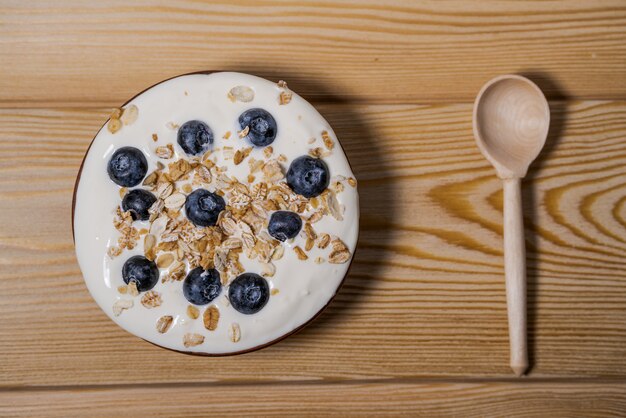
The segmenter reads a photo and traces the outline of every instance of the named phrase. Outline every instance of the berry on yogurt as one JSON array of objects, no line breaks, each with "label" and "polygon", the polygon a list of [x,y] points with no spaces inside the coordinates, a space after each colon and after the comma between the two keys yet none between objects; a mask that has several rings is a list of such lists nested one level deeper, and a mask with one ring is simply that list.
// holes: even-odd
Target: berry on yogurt
[{"label": "berry on yogurt", "polygon": [[203,154],[208,151],[213,141],[213,132],[206,123],[196,120],[192,120],[185,123],[179,128],[177,136],[177,141],[186,154],[193,156]]},{"label": "berry on yogurt", "polygon": [[146,291],[152,289],[157,284],[159,277],[159,270],[155,262],[150,260],[143,256],[137,255],[129,258],[124,264],[122,270],[122,275],[123,281],[127,284],[134,282],[140,292]]},{"label": "berry on yogurt", "polygon": [[209,303],[219,296],[222,288],[219,272],[215,269],[211,269],[205,270],[201,267],[197,267],[189,272],[183,283],[183,294],[188,301],[196,305],[205,305]]},{"label": "berry on yogurt", "polygon": [[301,156],[292,161],[286,175],[287,183],[293,191],[307,198],[315,197],[321,194],[329,185],[329,171],[325,162],[320,159],[307,156]]},{"label": "berry on yogurt", "polygon": [[290,211],[276,211],[271,215],[268,226],[268,233],[274,238],[280,241],[284,241],[296,237],[302,228],[302,220],[298,214]]},{"label": "berry on yogurt", "polygon": [[107,171],[111,180],[117,184],[124,187],[131,187],[135,186],[141,182],[147,173],[148,165],[146,158],[142,152],[138,149],[133,147],[122,147],[114,152],[107,165]]},{"label": "berry on yogurt", "polygon": [[253,145],[260,147],[264,147],[273,143],[277,134],[277,125],[275,119],[270,113],[263,109],[258,108],[254,108],[246,111],[239,116],[239,123],[242,130],[247,128],[249,129],[247,137]]},{"label": "berry on yogurt", "polygon": [[134,189],[127,193],[122,200],[122,209],[125,211],[130,211],[133,220],[139,220],[144,221],[148,220],[150,215],[149,212],[150,207],[155,203],[157,199],[155,195],[143,189]]},{"label": "berry on yogurt", "polygon": [[259,312],[267,303],[269,299],[269,286],[267,281],[259,275],[254,273],[243,273],[233,280],[229,287],[228,297],[231,304],[238,312],[249,315]]},{"label": "berry on yogurt", "polygon": [[185,204],[185,211],[189,220],[197,226],[201,226],[203,227],[216,225],[220,212],[224,210],[226,206],[223,198],[217,194],[204,189],[197,189],[187,196]]}]

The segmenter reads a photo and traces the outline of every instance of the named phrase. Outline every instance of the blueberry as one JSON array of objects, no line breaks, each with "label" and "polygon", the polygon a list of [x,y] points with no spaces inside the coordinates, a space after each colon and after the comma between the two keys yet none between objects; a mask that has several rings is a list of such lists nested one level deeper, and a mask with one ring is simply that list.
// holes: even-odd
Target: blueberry
[{"label": "blueberry", "polygon": [[229,292],[228,296],[231,304],[238,312],[245,314],[253,314],[258,312],[265,306],[269,299],[269,286],[266,280],[258,274],[252,273],[243,273],[233,280],[229,287]]},{"label": "blueberry", "polygon": [[261,147],[269,145],[274,142],[277,134],[277,125],[275,120],[271,114],[264,110],[259,108],[254,108],[246,111],[239,116],[239,123],[242,130],[249,126],[249,131],[247,137],[253,145]]},{"label": "blueberry", "polygon": [[293,191],[307,198],[315,197],[321,194],[327,187],[329,183],[329,171],[327,165],[323,160],[307,156],[301,156],[292,161],[286,175],[288,185]]},{"label": "blueberry", "polygon": [[185,204],[185,209],[188,219],[198,226],[214,226],[216,223],[219,215],[225,208],[225,201],[221,196],[203,189],[197,189],[187,196]]},{"label": "blueberry", "polygon": [[147,160],[143,154],[139,149],[132,147],[123,147],[114,152],[108,163],[107,170],[112,181],[121,186],[126,187],[133,187],[140,183],[143,179],[147,172],[148,166]]},{"label": "blueberry", "polygon": [[125,283],[135,282],[138,290],[143,292],[152,289],[157,284],[159,277],[159,271],[157,266],[154,262],[147,259],[146,257],[137,255],[130,258],[124,263],[122,270],[122,276]]},{"label": "blueberry", "polygon": [[299,233],[302,227],[302,221],[299,215],[293,212],[287,211],[277,211],[271,215],[268,226],[268,231],[271,236],[280,241],[284,241],[288,239],[293,238]]},{"label": "blueberry", "polygon": [[127,193],[122,200],[122,209],[125,211],[130,211],[133,220],[139,220],[143,221],[148,220],[150,215],[148,210],[157,199],[152,193],[142,189],[134,189]]},{"label": "blueberry", "polygon": [[202,267],[197,267],[189,272],[183,283],[183,294],[188,301],[196,305],[205,305],[215,299],[220,294],[222,286],[219,272],[215,269],[204,270]]},{"label": "blueberry", "polygon": [[206,123],[194,119],[183,124],[178,130],[177,141],[186,154],[191,155],[196,155],[203,154],[209,150],[210,146],[213,142],[213,132]]}]

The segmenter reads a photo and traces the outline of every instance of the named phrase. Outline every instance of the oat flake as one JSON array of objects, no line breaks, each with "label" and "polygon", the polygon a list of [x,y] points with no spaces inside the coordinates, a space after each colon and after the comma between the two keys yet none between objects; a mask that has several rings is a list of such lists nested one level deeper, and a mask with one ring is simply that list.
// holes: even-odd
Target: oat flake
[{"label": "oat flake", "polygon": [[168,315],[169,316],[164,316],[160,317],[157,321],[156,328],[158,332],[162,334],[168,331],[173,321],[173,317]]},{"label": "oat flake", "polygon": [[254,99],[255,95],[254,91],[252,88],[245,86],[236,86],[231,89],[228,94],[229,99],[234,102],[237,101],[243,102],[245,103],[250,102]]}]

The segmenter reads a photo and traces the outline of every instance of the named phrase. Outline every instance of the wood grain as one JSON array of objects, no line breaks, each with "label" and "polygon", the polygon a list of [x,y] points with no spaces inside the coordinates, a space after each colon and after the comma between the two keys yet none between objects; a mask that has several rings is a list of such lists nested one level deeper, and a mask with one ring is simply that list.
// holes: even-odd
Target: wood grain
[{"label": "wood grain", "polygon": [[598,383],[536,382],[531,384],[513,383],[409,383],[379,382],[370,384],[355,383],[291,384],[254,386],[238,385],[176,387],[134,387],[100,388],[84,391],[65,389],[53,391],[0,392],[0,415],[15,417],[41,416],[66,418],[88,416],[94,418],[119,416],[182,417],[231,416],[296,416],[301,417],[338,416],[426,416],[430,417],[457,416],[461,410],[464,417],[521,417],[538,416],[583,418],[618,416],[626,410],[626,383]]},{"label": "wood grain", "polygon": [[[335,302],[311,327],[271,348],[235,358],[206,359],[170,353],[130,336],[107,319],[88,294],[75,261],[70,230],[70,200],[75,175],[89,141],[106,118],[107,109],[0,109],[0,212],[6,221],[0,229],[0,353],[1,385],[5,388],[24,386],[125,384],[296,380],[301,381],[429,377],[509,376],[506,306],[503,275],[501,182],[476,148],[471,133],[471,104],[421,105],[367,105],[325,104],[319,108],[335,128],[358,177],[363,220],[359,249],[351,274]],[[614,101],[553,102],[552,129],[545,151],[532,167],[523,188],[528,256],[529,333],[533,376],[620,377],[626,376],[626,260],[626,102]],[[74,391],[42,394],[43,398],[68,403]],[[402,390],[388,385],[389,392],[403,399]],[[115,396],[107,390],[84,396]],[[585,389],[572,388],[572,400]],[[33,392],[31,406],[41,405]],[[520,395],[520,406],[532,396]]]},{"label": "wood grain", "polygon": [[470,101],[484,82],[497,74],[517,72],[533,75],[550,98],[617,99],[626,98],[626,6],[622,0],[518,1],[491,0],[471,3],[463,1],[350,0],[317,2],[285,1],[203,1],[189,0],[164,3],[150,0],[93,2],[73,0],[34,0],[29,2],[5,0],[0,3],[0,106],[38,106],[48,104],[96,103],[117,106],[129,97],[162,79],[188,72],[217,69],[251,72],[275,80],[286,79],[295,90],[313,100],[366,100],[384,102]]}]

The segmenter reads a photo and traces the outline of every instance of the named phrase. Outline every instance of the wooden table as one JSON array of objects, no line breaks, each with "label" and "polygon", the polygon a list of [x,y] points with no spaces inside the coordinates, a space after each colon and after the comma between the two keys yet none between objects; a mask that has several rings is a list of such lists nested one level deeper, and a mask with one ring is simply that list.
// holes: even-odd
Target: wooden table
[{"label": "wooden table", "polygon": [[[522,2],[500,1],[230,1],[21,1],[1,0],[0,13],[0,416],[125,416],[182,417],[214,415],[320,416],[332,413],[357,416],[372,414],[443,416],[603,416],[626,414],[626,2],[618,0]],[[362,214],[360,249],[344,288],[324,315],[301,333],[260,352],[229,358],[194,358],[159,349],[122,331],[103,314],[87,292],[75,259],[70,226],[70,200],[75,177],[86,147],[113,107],[156,82],[177,74],[208,69],[237,70],[288,81],[290,87],[314,103],[336,129],[359,180]],[[494,75],[511,72],[525,74],[540,85],[550,100],[553,121],[547,145],[524,184],[528,262],[531,369],[530,376],[516,380],[508,367],[507,323],[503,274],[501,184],[474,144],[471,126],[472,99],[482,84]]]}]

